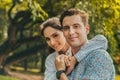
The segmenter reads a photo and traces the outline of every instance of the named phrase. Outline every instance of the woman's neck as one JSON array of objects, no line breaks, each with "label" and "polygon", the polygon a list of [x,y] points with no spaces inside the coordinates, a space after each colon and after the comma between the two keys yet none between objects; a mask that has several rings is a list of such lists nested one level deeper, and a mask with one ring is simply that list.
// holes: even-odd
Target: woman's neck
[{"label": "woman's neck", "polygon": [[69,47],[68,43],[66,43],[62,50],[61,50],[57,53],[62,54],[66,54],[67,51]]}]

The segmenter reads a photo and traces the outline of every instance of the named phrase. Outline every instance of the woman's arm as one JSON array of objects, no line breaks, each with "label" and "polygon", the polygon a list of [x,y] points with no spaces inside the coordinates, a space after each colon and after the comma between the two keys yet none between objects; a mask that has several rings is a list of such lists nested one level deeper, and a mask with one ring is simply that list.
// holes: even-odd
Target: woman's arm
[{"label": "woman's arm", "polygon": [[46,67],[44,75],[45,75],[44,80],[58,80],[56,77],[56,70],[53,57],[52,56],[48,56],[45,63],[45,67]]}]

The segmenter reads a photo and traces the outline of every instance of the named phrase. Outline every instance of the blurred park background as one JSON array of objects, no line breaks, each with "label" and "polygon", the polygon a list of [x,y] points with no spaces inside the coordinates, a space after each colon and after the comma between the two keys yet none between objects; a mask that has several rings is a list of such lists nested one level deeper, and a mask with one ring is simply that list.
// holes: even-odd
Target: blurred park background
[{"label": "blurred park background", "polygon": [[116,70],[116,80],[120,80],[120,0],[0,0],[0,80],[43,80],[44,76],[45,65],[44,67],[46,57],[50,54],[49,53],[47,49],[47,46],[44,40],[39,32],[39,26],[42,22],[48,18],[55,16],[60,17],[61,13],[65,10],[69,8],[76,7],[81,9],[84,10],[89,13],[90,19],[89,18],[89,23],[91,27],[91,31],[89,35],[88,34],[89,38],[91,38],[97,34],[101,34],[105,35],[108,40],[108,51],[113,59]]}]

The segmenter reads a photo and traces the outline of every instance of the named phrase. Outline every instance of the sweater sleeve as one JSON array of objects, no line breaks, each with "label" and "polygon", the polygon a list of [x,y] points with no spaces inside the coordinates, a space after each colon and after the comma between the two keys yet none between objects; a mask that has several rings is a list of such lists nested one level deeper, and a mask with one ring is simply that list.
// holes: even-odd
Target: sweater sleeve
[{"label": "sweater sleeve", "polygon": [[44,75],[44,80],[58,80],[56,77],[56,69],[54,64],[54,60],[53,57],[49,56],[48,56],[46,60],[45,65],[46,69]]},{"label": "sweater sleeve", "polygon": [[95,37],[90,40],[79,50],[77,54],[75,54],[75,56],[78,62],[79,62],[85,57],[92,51],[96,49],[102,49],[106,50],[107,48],[107,39],[102,35],[96,35]]}]

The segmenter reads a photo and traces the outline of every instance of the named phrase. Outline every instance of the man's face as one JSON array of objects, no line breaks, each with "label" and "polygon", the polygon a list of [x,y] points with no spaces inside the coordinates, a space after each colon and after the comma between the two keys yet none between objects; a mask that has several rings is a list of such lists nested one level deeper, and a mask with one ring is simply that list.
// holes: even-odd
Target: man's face
[{"label": "man's face", "polygon": [[62,22],[63,26],[63,32],[65,37],[67,41],[70,45],[72,48],[79,48],[77,47],[81,48],[81,46],[85,44],[87,41],[87,35],[89,32],[89,26],[84,26],[83,22],[82,21],[80,16],[78,15],[74,15],[72,16],[66,16],[63,20],[63,24]]}]

